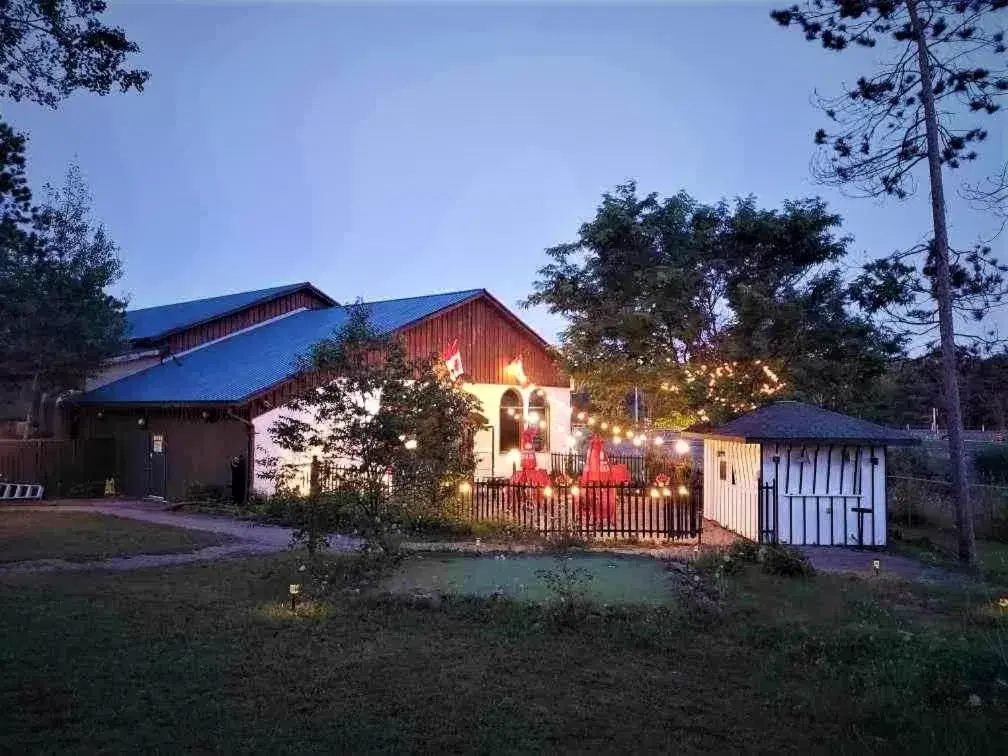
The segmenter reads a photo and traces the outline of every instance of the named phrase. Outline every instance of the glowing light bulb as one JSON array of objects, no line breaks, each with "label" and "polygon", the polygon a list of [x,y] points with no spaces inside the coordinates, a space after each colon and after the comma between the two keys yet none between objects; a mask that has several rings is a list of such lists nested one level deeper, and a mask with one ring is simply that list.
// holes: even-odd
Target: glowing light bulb
[{"label": "glowing light bulb", "polygon": [[418,441],[415,439],[410,439],[404,442],[404,448],[408,450],[414,450],[418,448]]},{"label": "glowing light bulb", "polygon": [[468,481],[464,481],[459,484],[458,491],[463,494],[468,494],[472,489],[471,485]]},{"label": "glowing light bulb", "polygon": [[576,485],[572,485],[569,490],[571,496],[574,497],[578,496],[580,493],[580,488]]},{"label": "glowing light bulb", "polygon": [[664,439],[662,436],[658,436],[654,438],[654,444],[657,446],[662,446],[664,443]]},{"label": "glowing light bulb", "polygon": [[603,421],[599,426],[601,430],[606,430],[608,427],[608,423]]},{"label": "glowing light bulb", "polygon": [[550,486],[546,486],[542,489],[542,493],[545,498],[550,498],[553,494],[553,488]]},{"label": "glowing light bulb", "polygon": [[690,446],[688,442],[682,439],[677,439],[674,446],[675,452],[681,455],[687,454],[690,450]]},{"label": "glowing light bulb", "polygon": [[684,485],[680,485],[677,490],[677,491],[680,496],[684,496],[688,495],[689,491],[687,487]]},{"label": "glowing light bulb", "polygon": [[650,489],[650,496],[653,498],[657,498],[661,495],[659,490],[657,488],[654,488]]}]

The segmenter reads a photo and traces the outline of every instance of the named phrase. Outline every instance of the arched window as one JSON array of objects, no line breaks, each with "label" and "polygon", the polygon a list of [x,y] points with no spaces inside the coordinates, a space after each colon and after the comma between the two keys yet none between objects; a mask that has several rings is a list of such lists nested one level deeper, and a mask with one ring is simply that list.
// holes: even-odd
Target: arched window
[{"label": "arched window", "polygon": [[504,453],[520,448],[520,442],[522,425],[523,405],[521,396],[515,389],[509,389],[501,396],[499,423],[500,427],[499,438],[499,451]]},{"label": "arched window", "polygon": [[529,423],[537,424],[539,429],[535,445],[535,451],[540,452],[549,451],[550,447],[549,439],[550,435],[550,419],[549,404],[545,392],[540,389],[535,389],[532,393],[529,400],[528,419]]}]

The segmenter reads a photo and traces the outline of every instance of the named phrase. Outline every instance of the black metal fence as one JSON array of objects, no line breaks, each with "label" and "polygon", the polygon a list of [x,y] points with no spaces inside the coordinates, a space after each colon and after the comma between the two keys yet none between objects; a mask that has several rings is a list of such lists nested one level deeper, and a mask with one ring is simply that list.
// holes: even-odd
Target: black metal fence
[{"label": "black metal fence", "polygon": [[[454,493],[451,511],[466,521],[498,524],[550,537],[563,535],[586,539],[638,539],[681,540],[702,538],[703,506],[702,475],[681,470],[675,479],[670,475],[666,485],[622,484],[618,485],[569,483],[561,485],[533,486],[514,484],[506,480],[482,480],[461,483]],[[318,494],[336,494],[355,491],[354,473],[349,469],[316,463],[305,467],[299,476],[306,489]],[[418,490],[407,481],[388,478],[381,484],[383,494],[407,509],[425,510],[427,504]]]},{"label": "black metal fence", "polygon": [[568,535],[589,539],[631,539],[642,538],[667,540],[702,539],[702,484],[698,476],[686,482],[665,486],[575,484],[559,486],[537,487],[490,481],[477,481],[464,492],[463,509],[471,520],[510,525],[547,536]]},{"label": "black metal fence", "polygon": [[[670,457],[652,457],[632,455],[606,455],[610,465],[617,464],[625,466],[632,481],[641,484],[653,481],[659,474],[663,474],[674,480],[681,479],[692,474],[693,468],[688,464]],[[580,476],[587,462],[586,454],[580,453],[551,453],[550,458],[550,471],[552,475],[563,474],[573,477]]]}]

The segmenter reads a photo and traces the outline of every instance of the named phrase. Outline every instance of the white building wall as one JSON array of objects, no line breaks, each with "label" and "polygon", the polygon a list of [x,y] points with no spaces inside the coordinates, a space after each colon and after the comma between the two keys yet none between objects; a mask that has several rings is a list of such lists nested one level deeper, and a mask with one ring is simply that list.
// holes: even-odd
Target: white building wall
[{"label": "white building wall", "polygon": [[[764,482],[777,481],[777,537],[780,542],[797,545],[857,545],[862,542],[866,545],[883,546],[886,542],[886,454],[883,446],[830,444],[771,444],[763,444],[762,471]],[[857,513],[854,508],[870,509],[868,513]]]},{"label": "white building wall", "polygon": [[[760,445],[712,439],[705,439],[703,443],[704,517],[716,521],[726,528],[744,537],[754,540],[758,538],[758,508],[760,456]],[[724,479],[720,478],[723,470]]]},{"label": "white building wall", "polygon": [[[521,396],[526,411],[533,389],[501,384],[464,384],[465,389],[474,394],[481,402],[484,416],[488,419],[488,426],[476,433],[475,448],[477,459],[476,478],[511,476],[514,463],[509,456],[510,450],[501,447],[500,408],[501,399],[508,389],[516,390]],[[553,387],[534,387],[545,393],[549,408],[550,422],[549,445],[548,450],[537,454],[537,463],[540,468],[550,470],[550,454],[568,452],[571,438],[571,393],[569,388]]]},{"label": "white building wall", "polygon": [[[477,460],[476,477],[511,476],[512,462],[506,451],[500,449],[500,401],[505,391],[512,387],[521,394],[526,409],[533,389],[496,384],[466,384],[462,387],[480,400],[483,414],[489,421],[488,427],[477,431],[474,442]],[[281,464],[310,465],[312,453],[294,455],[276,446],[269,433],[269,428],[283,415],[290,415],[291,411],[284,407],[277,407],[254,419],[256,458],[256,478],[253,488],[263,494],[272,493],[272,484],[257,477],[262,468],[258,461],[265,456],[277,456]],[[537,454],[538,466],[548,470],[550,465],[550,452],[567,452],[570,437],[571,397],[569,388],[539,387],[545,394],[550,408],[550,447],[545,452]],[[313,417],[306,412],[297,416],[306,422],[313,422]]]}]

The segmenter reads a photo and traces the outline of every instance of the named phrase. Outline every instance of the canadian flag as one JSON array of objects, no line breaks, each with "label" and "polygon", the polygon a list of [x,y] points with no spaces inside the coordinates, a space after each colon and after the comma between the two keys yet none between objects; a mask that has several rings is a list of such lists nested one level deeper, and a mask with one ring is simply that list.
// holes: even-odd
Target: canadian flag
[{"label": "canadian flag", "polygon": [[465,373],[458,345],[457,339],[441,351],[441,357],[445,364],[452,380],[456,380]]}]

